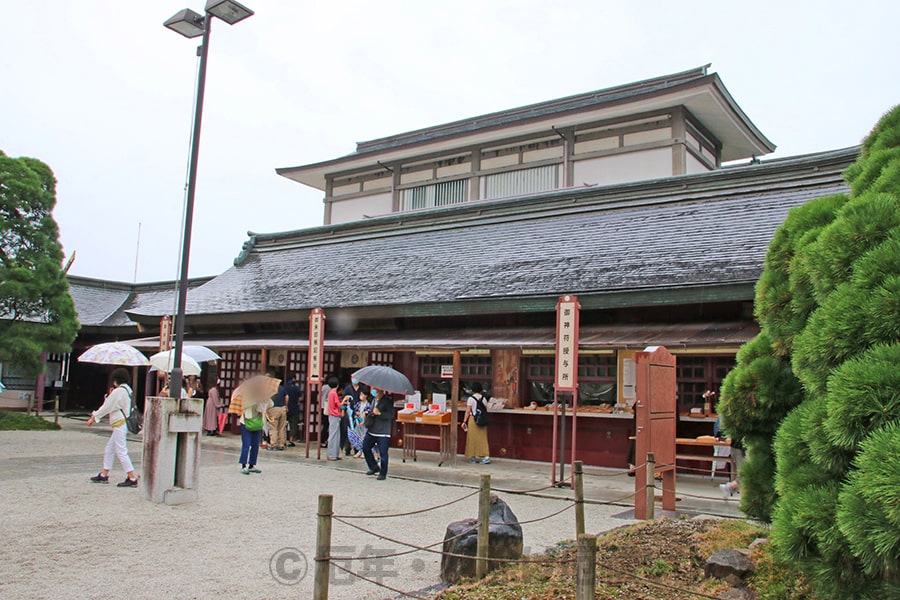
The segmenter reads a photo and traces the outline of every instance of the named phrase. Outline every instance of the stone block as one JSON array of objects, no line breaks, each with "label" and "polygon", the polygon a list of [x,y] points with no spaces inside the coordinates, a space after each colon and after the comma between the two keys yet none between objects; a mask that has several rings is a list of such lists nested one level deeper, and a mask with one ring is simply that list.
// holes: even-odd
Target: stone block
[{"label": "stone block", "polygon": [[[446,529],[441,566],[441,577],[443,581],[453,584],[467,578],[474,578],[476,573],[476,560],[448,555],[462,555],[474,557],[477,551],[477,519],[469,518],[450,523]],[[523,533],[516,516],[505,502],[492,493],[491,500],[489,535],[489,558],[520,559],[523,554]],[[493,570],[504,563],[489,559],[488,570]]]}]

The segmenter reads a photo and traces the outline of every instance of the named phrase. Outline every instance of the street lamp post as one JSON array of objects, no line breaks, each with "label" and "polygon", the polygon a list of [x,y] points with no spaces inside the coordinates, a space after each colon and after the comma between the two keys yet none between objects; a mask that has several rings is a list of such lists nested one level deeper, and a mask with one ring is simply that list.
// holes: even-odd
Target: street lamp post
[{"label": "street lamp post", "polygon": [[[254,14],[251,10],[233,0],[208,0],[205,7],[205,14],[201,15],[189,9],[184,9],[166,21],[164,26],[188,38],[202,36],[196,100],[191,145],[187,197],[185,211],[177,308],[175,319],[174,357],[169,386],[170,398],[181,398],[182,364],[188,283],[189,260],[198,160],[208,52],[212,21],[214,16],[232,25]],[[176,447],[175,482],[176,487],[185,487],[185,471],[186,433],[179,433]],[[179,405],[179,411],[187,411],[187,403],[182,399]]]}]

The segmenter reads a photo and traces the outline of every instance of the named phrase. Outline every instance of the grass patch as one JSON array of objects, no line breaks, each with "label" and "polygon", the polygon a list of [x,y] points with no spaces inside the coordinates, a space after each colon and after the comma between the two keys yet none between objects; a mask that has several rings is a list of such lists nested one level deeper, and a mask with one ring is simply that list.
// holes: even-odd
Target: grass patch
[{"label": "grass patch", "polygon": [[[704,576],[705,560],[718,550],[729,548],[747,548],[756,538],[769,536],[766,525],[740,520],[718,520],[662,519],[619,528],[598,536],[596,597],[623,600],[686,600],[698,593],[715,597],[730,587],[726,582]],[[576,587],[575,575],[577,550],[573,543],[559,545],[542,558],[554,559],[546,563],[513,564],[493,571],[484,580],[453,586],[437,596],[442,600],[574,600]],[[814,600],[801,574],[772,560],[770,544],[763,544],[754,551],[752,557],[758,568],[757,573],[747,582],[761,600]]]},{"label": "grass patch", "polygon": [[0,430],[4,430],[8,431],[15,430],[29,430],[33,431],[50,430],[61,430],[60,425],[44,420],[43,418],[20,412],[0,411]]}]

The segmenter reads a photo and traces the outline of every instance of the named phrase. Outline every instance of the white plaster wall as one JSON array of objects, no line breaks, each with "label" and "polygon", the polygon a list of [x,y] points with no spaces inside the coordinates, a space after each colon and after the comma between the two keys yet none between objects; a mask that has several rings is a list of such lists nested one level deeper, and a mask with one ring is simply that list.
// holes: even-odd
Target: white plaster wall
[{"label": "white plaster wall", "polygon": [[623,154],[592,159],[576,161],[574,165],[574,185],[590,184],[607,185],[672,176],[673,172],[671,147]]},{"label": "white plaster wall", "polygon": [[431,180],[433,171],[429,169],[425,170],[401,174],[401,184],[405,184]]},{"label": "white plaster wall", "polygon": [[332,190],[332,196],[338,196],[357,193],[360,191],[360,187],[358,183],[351,184],[340,186],[334,186]]},{"label": "white plaster wall", "polygon": [[519,158],[518,154],[511,154],[492,158],[482,158],[481,163],[481,169],[484,170],[519,164]]},{"label": "white plaster wall", "polygon": [[710,169],[703,163],[696,158],[690,153],[686,153],[687,163],[686,167],[687,169],[687,174],[702,173],[710,171]]},{"label": "white plaster wall", "polygon": [[453,165],[437,168],[437,178],[461,174],[467,174],[471,172],[471,163],[463,163],[461,164]]},{"label": "white plaster wall", "polygon": [[392,178],[390,177],[373,180],[363,182],[363,191],[369,191],[383,189],[390,189],[392,182]]},{"label": "white plaster wall", "polygon": [[523,159],[524,163],[534,162],[544,160],[556,158],[560,160],[563,156],[563,148],[560,146],[538,150],[523,152]]},{"label": "white plaster wall", "polygon": [[611,136],[607,137],[583,142],[576,142],[574,150],[575,154],[582,154],[597,151],[615,149],[619,147],[619,136]]},{"label": "white plaster wall", "polygon": [[392,213],[392,197],[389,191],[388,193],[384,193],[344,200],[336,201],[332,204],[331,219],[332,224],[361,220],[367,215],[371,217]]},{"label": "white plaster wall", "polygon": [[658,141],[663,141],[671,139],[672,135],[671,128],[667,127],[653,130],[637,132],[624,135],[624,145],[629,146]]}]

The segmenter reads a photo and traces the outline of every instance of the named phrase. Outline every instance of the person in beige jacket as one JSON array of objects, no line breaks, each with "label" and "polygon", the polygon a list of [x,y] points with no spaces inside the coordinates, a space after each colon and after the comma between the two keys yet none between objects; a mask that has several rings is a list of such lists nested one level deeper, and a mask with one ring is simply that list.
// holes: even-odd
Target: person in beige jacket
[{"label": "person in beige jacket", "polygon": [[137,481],[133,465],[128,454],[126,442],[126,418],[130,415],[132,391],[129,385],[130,378],[127,370],[123,368],[118,368],[113,371],[111,378],[114,386],[112,390],[106,397],[102,406],[92,413],[87,422],[88,427],[98,423],[104,416],[108,416],[112,432],[105,448],[102,466],[102,470],[95,476],[90,478],[91,482],[107,484],[109,480],[109,472],[113,464],[113,456],[117,457],[120,464],[127,475],[125,480],[116,486],[121,487],[137,487]]}]

